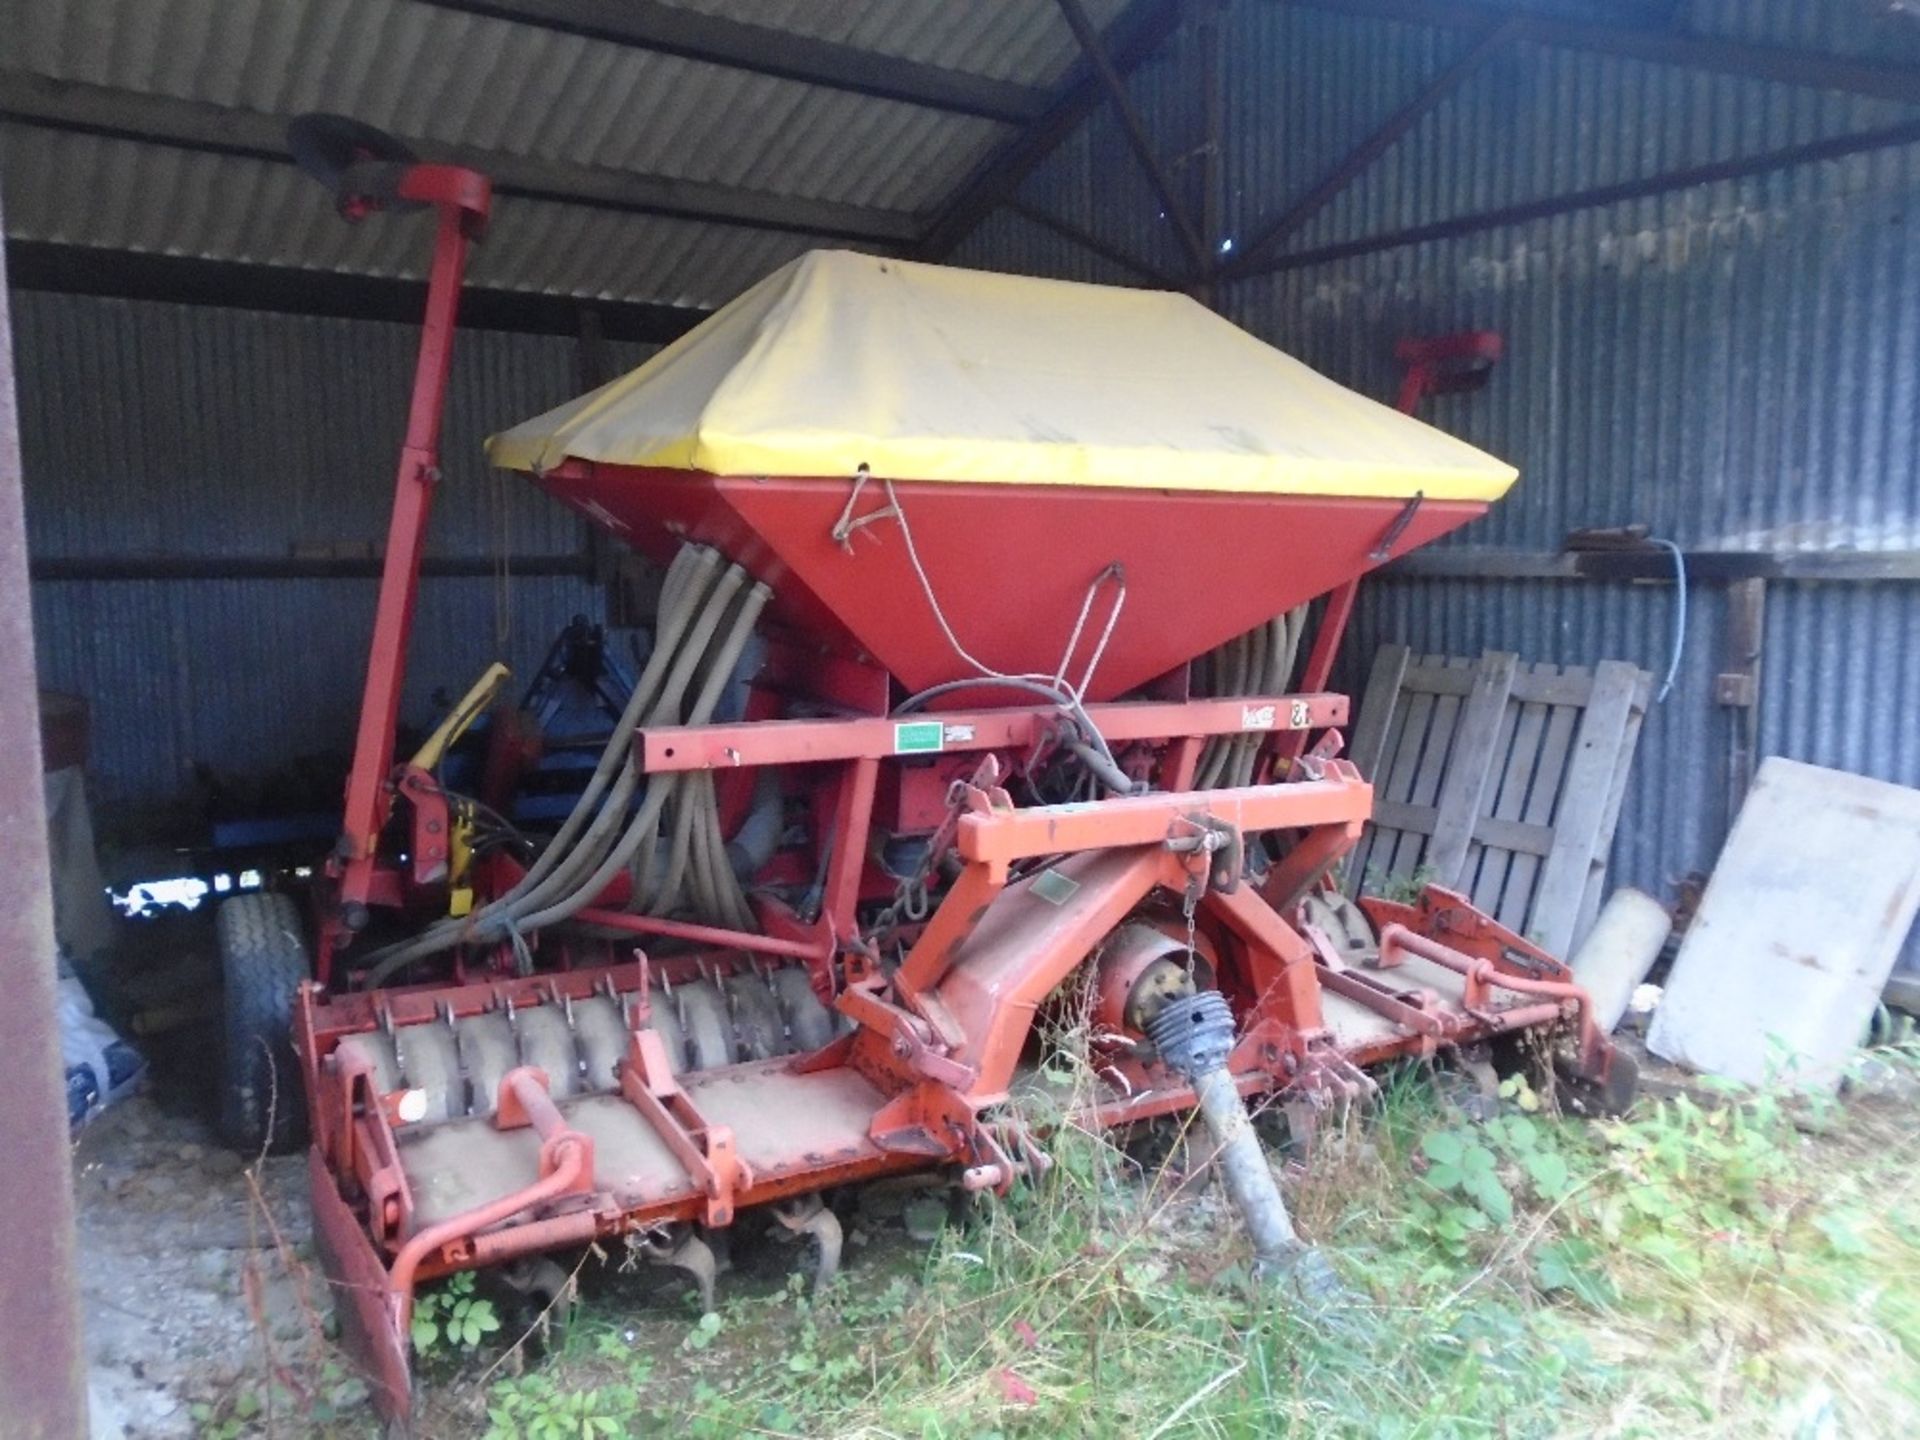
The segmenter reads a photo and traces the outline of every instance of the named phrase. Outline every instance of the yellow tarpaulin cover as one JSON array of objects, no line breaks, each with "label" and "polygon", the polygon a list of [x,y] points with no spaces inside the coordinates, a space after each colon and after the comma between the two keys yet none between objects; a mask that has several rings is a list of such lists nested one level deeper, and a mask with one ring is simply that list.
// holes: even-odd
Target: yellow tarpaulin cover
[{"label": "yellow tarpaulin cover", "polygon": [[864,463],[876,477],[921,481],[998,482],[1393,497],[1491,501],[1516,477],[1512,466],[1342,386],[1241,330],[1186,296],[965,270],[836,251],[814,251],[782,267],[630,374],[492,438],[487,449],[496,465],[543,473],[567,459],[702,471],[719,475],[850,476]]}]

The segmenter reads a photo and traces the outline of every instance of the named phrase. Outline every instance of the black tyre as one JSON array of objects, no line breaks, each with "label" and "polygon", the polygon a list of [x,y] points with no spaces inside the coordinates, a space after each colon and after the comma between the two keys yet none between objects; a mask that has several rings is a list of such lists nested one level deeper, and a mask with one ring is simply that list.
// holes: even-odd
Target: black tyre
[{"label": "black tyre", "polygon": [[228,1144],[244,1154],[283,1153],[305,1143],[306,1121],[299,1071],[292,1046],[291,1021],[295,992],[311,974],[300,912],[290,896],[259,891],[234,897],[221,904],[216,916],[217,943],[224,977],[224,1044],[221,1095],[221,1130]]}]

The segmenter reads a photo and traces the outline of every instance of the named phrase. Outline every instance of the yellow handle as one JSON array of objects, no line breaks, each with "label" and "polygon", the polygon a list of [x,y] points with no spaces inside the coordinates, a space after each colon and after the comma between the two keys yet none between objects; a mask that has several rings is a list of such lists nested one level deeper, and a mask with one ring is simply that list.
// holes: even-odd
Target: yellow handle
[{"label": "yellow handle", "polygon": [[445,752],[487,708],[511,676],[509,666],[496,661],[487,668],[462,699],[447,715],[411,758],[411,767],[430,771],[438,765]]}]

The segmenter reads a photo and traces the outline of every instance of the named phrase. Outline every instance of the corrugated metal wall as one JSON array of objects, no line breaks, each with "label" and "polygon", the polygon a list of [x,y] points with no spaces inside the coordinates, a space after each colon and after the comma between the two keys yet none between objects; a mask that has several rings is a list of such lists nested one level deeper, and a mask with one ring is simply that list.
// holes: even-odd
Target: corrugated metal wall
[{"label": "corrugated metal wall", "polygon": [[[42,294],[16,294],[14,312],[30,544],[36,561],[166,556],[274,557],[297,545],[383,540],[417,337],[411,326]],[[160,801],[183,794],[196,761],[239,776],[264,773],[294,756],[347,748],[365,666],[375,585],[371,579],[39,580],[33,594],[42,684],[85,695],[93,705],[93,772],[99,797],[116,804]],[[445,470],[429,537],[430,554],[462,557],[574,555],[582,545],[579,521],[521,480],[486,467],[479,443],[490,430],[566,399],[579,389],[575,343],[565,338],[470,332],[457,341],[444,444]],[[404,714],[429,720],[434,690],[460,691],[496,653],[496,583],[492,578],[430,577],[424,581]],[[508,661],[528,670],[571,614],[598,611],[599,594],[582,579],[548,576],[510,579]],[[637,364],[644,350],[611,346],[616,364]]]},{"label": "corrugated metal wall", "polygon": [[[1399,335],[1481,325],[1503,331],[1509,352],[1484,392],[1434,401],[1430,419],[1520,464],[1523,481],[1491,516],[1448,545],[1550,551],[1572,527],[1644,521],[1690,548],[1920,549],[1920,240],[1920,151],[1909,147],[1297,269],[1228,286],[1219,301],[1233,318],[1348,384],[1386,398],[1397,382],[1390,346]],[[290,542],[379,535],[414,338],[406,327],[26,295],[16,304],[31,532],[36,555],[281,553]],[[171,794],[195,758],[242,770],[343,741],[351,721],[372,586],[364,581],[41,582],[35,596],[46,680],[95,699],[102,788],[117,800]],[[1909,107],[1528,44],[1503,50],[1295,238],[1307,247],[1915,118]],[[1466,32],[1343,15],[1277,0],[1230,0],[1224,14],[1223,238],[1243,244],[1472,42]],[[1762,749],[1920,784],[1916,586],[1776,585],[1769,599]],[[1670,586],[1382,578],[1365,593],[1346,664],[1350,683],[1385,638],[1462,653],[1493,646],[1567,664],[1618,656],[1663,666],[1675,597]],[[1710,865],[1725,824],[1728,714],[1711,703],[1725,614],[1722,591],[1692,591],[1686,663],[1673,697],[1648,720],[1614,876],[1664,892],[1678,874]],[[463,339],[448,430],[449,476],[432,540],[440,553],[485,555],[502,512],[515,552],[563,553],[578,544],[574,522],[521,488],[499,513],[476,444],[489,427],[559,401],[575,389],[575,348],[567,340],[487,334]],[[1179,270],[1180,249],[1105,110],[1028,180],[1021,198],[1162,269]],[[1696,0],[1682,17],[1694,30],[1871,55],[1920,58],[1920,25],[1816,0]],[[428,580],[409,706],[469,676],[493,650],[491,581]],[[1189,23],[1130,86],[1179,184],[1197,197],[1204,160],[1198,29]],[[991,217],[952,258],[964,264],[1119,283],[1131,277],[1044,228],[1008,212]],[[579,581],[516,581],[516,659],[527,664],[553,627],[594,599]]]},{"label": "corrugated metal wall", "polygon": [[[1340,380],[1385,399],[1398,383],[1390,347],[1400,335],[1482,326],[1503,331],[1508,352],[1484,392],[1433,401],[1428,419],[1518,463],[1523,479],[1492,515],[1448,541],[1451,546],[1553,551],[1571,527],[1642,522],[1694,549],[1920,549],[1920,149],[1908,147],[1299,269],[1228,285],[1219,301],[1231,317]],[[1532,199],[1912,119],[1910,107],[1527,44],[1502,51],[1298,235],[1295,247],[1361,238]],[[1466,33],[1335,15],[1309,6],[1233,0],[1226,12],[1225,236],[1241,240],[1307,190],[1471,41]],[[1920,586],[1775,583],[1768,600],[1761,750],[1920,785],[1920,659],[1914,657]],[[1384,640],[1461,654],[1492,646],[1563,664],[1618,656],[1663,669],[1672,625],[1672,586],[1382,578],[1366,590],[1344,665],[1351,685]],[[1668,894],[1675,876],[1711,865],[1724,830],[1729,713],[1713,703],[1712,678],[1723,662],[1724,591],[1693,587],[1685,664],[1673,696],[1649,718],[1615,854],[1614,878]],[[1133,254],[1177,266],[1169,226],[1142,194],[1117,127],[1105,113],[1031,179],[1021,196]],[[1920,25],[1811,0],[1685,6],[1692,28],[1869,54],[1915,53]],[[954,258],[961,263],[1113,279],[1024,218],[994,216]],[[1189,41],[1138,72],[1131,84],[1145,114],[1178,118],[1158,139],[1163,156],[1187,154],[1196,142],[1198,66]]]}]

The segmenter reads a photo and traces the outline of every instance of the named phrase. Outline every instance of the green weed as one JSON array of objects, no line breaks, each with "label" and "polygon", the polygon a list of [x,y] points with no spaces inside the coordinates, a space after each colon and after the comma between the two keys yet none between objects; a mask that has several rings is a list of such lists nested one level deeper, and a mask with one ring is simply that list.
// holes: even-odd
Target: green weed
[{"label": "green weed", "polygon": [[[970,1224],[946,1230],[914,1273],[881,1278],[855,1263],[835,1291],[741,1295],[647,1356],[600,1328],[535,1374],[492,1386],[487,1410],[492,1440],[597,1440],[608,1435],[910,1436],[930,1440],[1036,1437],[1451,1437],[1910,1434],[1920,1422],[1920,1152],[1907,1105],[1856,1102],[1819,1109],[1781,1093],[1727,1091],[1644,1102],[1630,1119],[1598,1125],[1560,1117],[1520,1079],[1509,1079],[1495,1117],[1471,1121],[1406,1075],[1389,1078],[1375,1113],[1319,1135],[1307,1168],[1286,1178],[1295,1216],[1342,1273],[1348,1299],[1313,1314],[1248,1277],[1239,1222],[1216,1190],[1185,1184],[1178,1164],[1144,1170],[1111,1140],[1071,1124],[1072,1101],[1085,1072],[1031,1099],[1057,1165],[1045,1183],[978,1208]],[[1910,1052],[1880,1052],[1878,1061],[1920,1073]],[[1195,1150],[1177,1131],[1162,1137],[1177,1160]]]},{"label": "green weed", "polygon": [[425,1357],[444,1350],[472,1351],[480,1346],[487,1336],[499,1330],[501,1322],[491,1301],[474,1293],[476,1282],[472,1272],[457,1272],[435,1287],[420,1293],[415,1299],[411,1324],[411,1339],[416,1352]]}]

